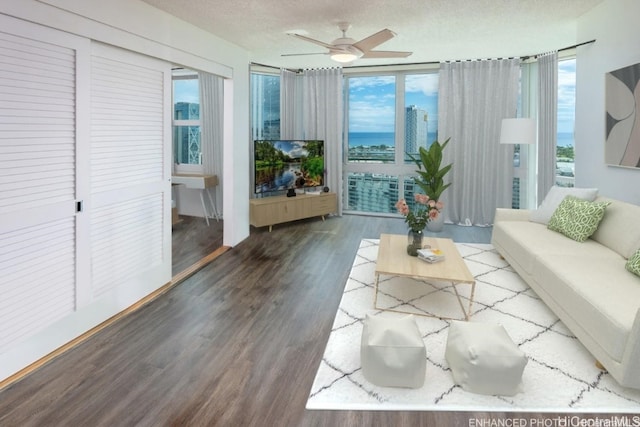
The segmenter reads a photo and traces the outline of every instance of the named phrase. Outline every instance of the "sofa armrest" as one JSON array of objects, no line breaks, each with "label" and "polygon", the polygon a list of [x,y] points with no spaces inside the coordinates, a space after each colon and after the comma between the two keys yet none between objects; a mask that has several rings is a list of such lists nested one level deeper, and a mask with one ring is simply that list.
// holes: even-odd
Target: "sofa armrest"
[{"label": "sofa armrest", "polygon": [[515,209],[497,208],[495,214],[494,223],[501,221],[529,221],[530,210],[524,209]]},{"label": "sofa armrest", "polygon": [[640,389],[640,365],[638,362],[640,359],[640,307],[636,313],[635,320],[628,338],[622,360],[620,378],[615,378],[624,386]]}]

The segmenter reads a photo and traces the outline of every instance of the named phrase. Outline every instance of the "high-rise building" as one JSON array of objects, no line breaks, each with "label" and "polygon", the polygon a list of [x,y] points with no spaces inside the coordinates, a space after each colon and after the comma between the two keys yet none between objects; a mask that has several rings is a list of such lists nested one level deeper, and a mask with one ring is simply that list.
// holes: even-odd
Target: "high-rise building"
[{"label": "high-rise building", "polygon": [[[201,160],[200,156],[201,150],[200,126],[174,126],[174,141],[178,141],[174,146],[175,151],[174,155],[174,159],[177,163],[194,164],[200,164]],[[183,120],[199,120],[199,104],[195,103],[181,102],[174,103],[174,117],[176,121]]]},{"label": "high-rise building", "polygon": [[405,116],[405,152],[412,154],[418,153],[419,147],[427,148],[428,113],[414,105],[406,107]]}]

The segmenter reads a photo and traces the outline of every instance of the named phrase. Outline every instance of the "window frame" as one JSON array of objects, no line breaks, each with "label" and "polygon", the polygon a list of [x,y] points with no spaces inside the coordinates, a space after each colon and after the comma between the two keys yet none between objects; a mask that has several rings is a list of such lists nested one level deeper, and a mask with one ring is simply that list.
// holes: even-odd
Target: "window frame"
[{"label": "window frame", "polygon": [[[353,173],[358,174],[373,174],[397,177],[397,184],[398,198],[405,198],[405,179],[417,176],[415,163],[405,161],[404,150],[397,147],[404,147],[405,141],[405,104],[406,76],[420,74],[436,74],[440,71],[437,63],[436,66],[411,69],[382,71],[378,70],[357,72],[350,72],[344,71],[344,118],[343,141],[343,189],[345,213],[397,217],[397,212],[385,212],[363,211],[349,209],[349,175]],[[395,122],[394,127],[395,157],[393,163],[356,162],[350,162],[348,158],[349,146],[349,78],[374,77],[376,76],[395,76]],[[407,191],[408,194],[413,194],[413,191]]]},{"label": "window frame", "polygon": [[[175,173],[200,174],[204,172],[202,161],[202,138],[200,142],[200,164],[178,163],[175,158],[176,142],[174,139],[175,131],[176,127],[199,127],[201,133],[201,122],[200,117],[196,120],[191,119],[185,120],[175,119],[175,95],[174,82],[177,80],[198,80],[199,84],[199,76],[197,71],[191,70],[183,69],[179,70],[175,70],[172,74],[172,117],[172,161]],[[200,110],[199,117],[203,111]],[[198,100],[198,104],[200,105],[200,100]]]}]

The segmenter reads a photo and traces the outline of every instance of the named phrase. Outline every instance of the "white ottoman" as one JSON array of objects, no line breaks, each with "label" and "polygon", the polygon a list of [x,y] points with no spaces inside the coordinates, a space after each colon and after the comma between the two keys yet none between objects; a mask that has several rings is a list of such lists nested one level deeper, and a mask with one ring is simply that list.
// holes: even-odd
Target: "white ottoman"
[{"label": "white ottoman", "polygon": [[414,318],[410,315],[400,318],[394,318],[379,316],[371,316],[367,314],[364,323],[361,344],[361,364],[364,377],[373,384],[380,386],[419,388],[424,384],[426,368],[426,351],[423,340]]},{"label": "white ottoman", "polygon": [[454,382],[469,392],[491,395],[514,395],[521,391],[521,380],[523,371],[528,360],[526,356],[512,341],[504,328],[500,325],[487,323],[454,321],[450,325],[445,353],[445,357],[453,376]]}]

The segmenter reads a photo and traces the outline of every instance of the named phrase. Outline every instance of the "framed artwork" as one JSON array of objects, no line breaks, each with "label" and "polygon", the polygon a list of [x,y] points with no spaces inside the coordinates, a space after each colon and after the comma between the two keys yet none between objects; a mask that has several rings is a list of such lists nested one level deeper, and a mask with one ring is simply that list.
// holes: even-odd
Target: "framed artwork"
[{"label": "framed artwork", "polygon": [[605,153],[605,161],[607,165],[640,168],[640,63],[612,71],[605,75],[606,132]]}]

